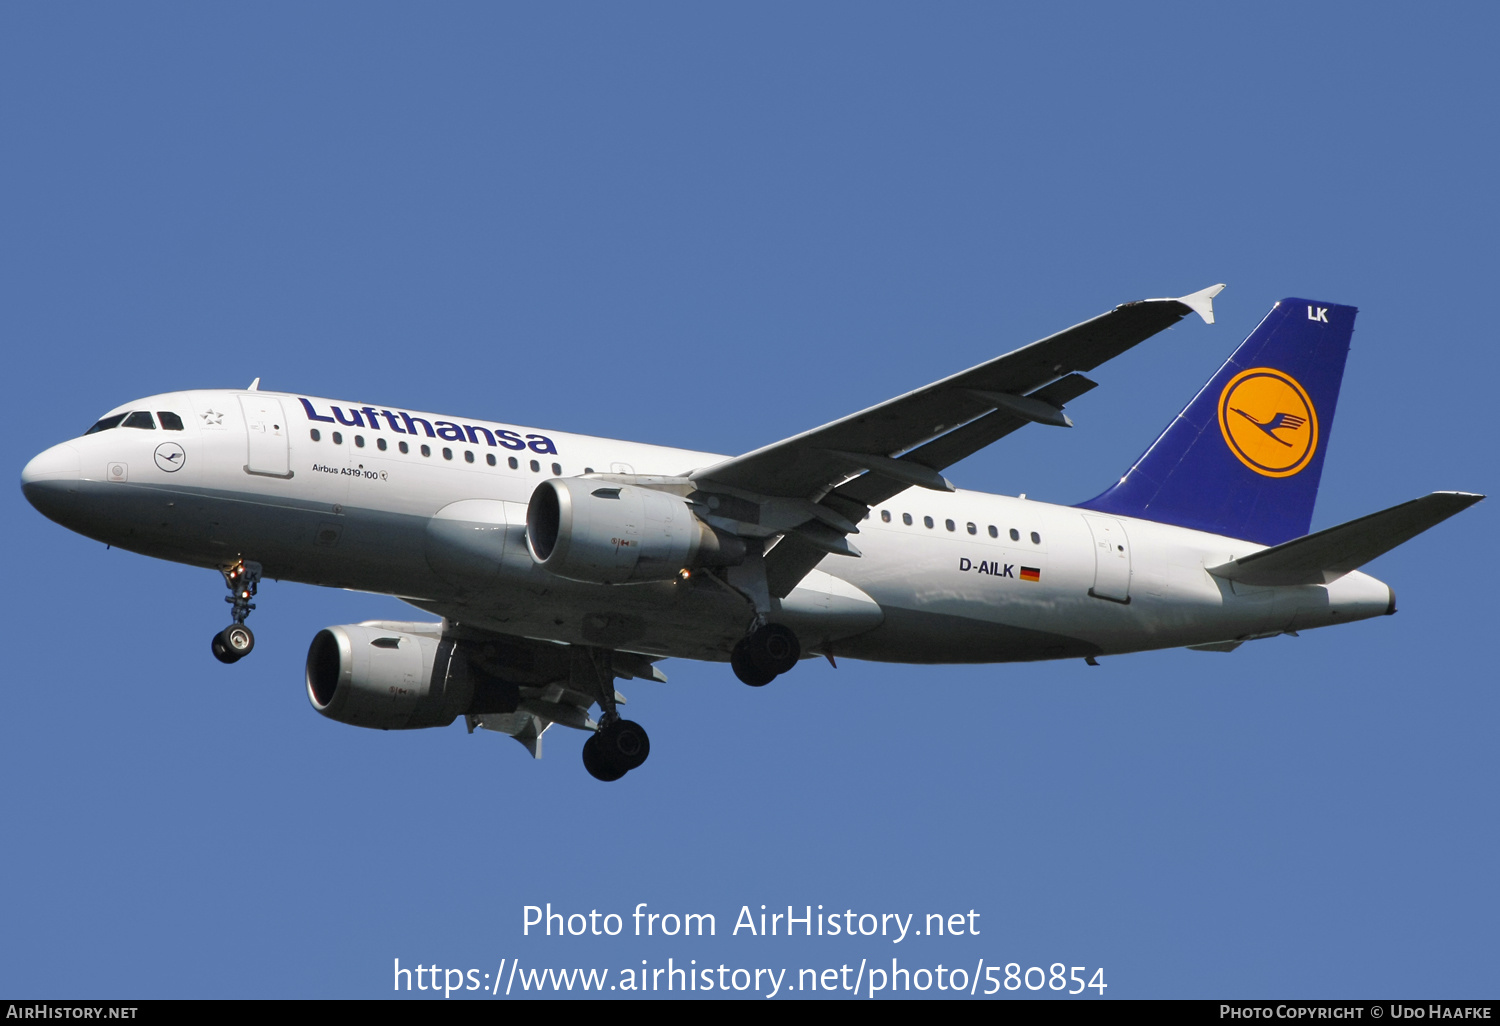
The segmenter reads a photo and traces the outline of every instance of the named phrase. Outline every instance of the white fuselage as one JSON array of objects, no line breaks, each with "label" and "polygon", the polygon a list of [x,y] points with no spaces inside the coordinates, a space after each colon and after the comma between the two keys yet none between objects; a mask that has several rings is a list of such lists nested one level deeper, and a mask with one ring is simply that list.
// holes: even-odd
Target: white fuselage
[{"label": "white fuselage", "polygon": [[[755,615],[743,596],[708,572],[666,582],[610,586],[565,580],[534,564],[524,539],[527,502],[546,477],[681,475],[724,459],[712,454],[270,392],[194,391],[162,394],[114,410],[176,413],[183,429],[111,427],[48,449],[25,468],[28,496],[51,518],[93,538],[153,556],[211,568],[253,558],[269,577],[396,595],[453,621],[518,636],[687,658],[724,660]],[[1223,581],[1205,570],[1260,549],[1261,545],[1166,525],[1000,495],[911,489],[876,507],[858,527],[859,558],[830,555],[778,607],[773,617],[796,630],[805,650],[897,662],[962,663],[1072,657],[1225,642],[1355,620],[1392,611],[1394,599],[1385,584],[1356,571],[1327,585],[1257,587]],[[496,531],[491,560],[465,561],[445,545],[444,509],[482,499]]]}]

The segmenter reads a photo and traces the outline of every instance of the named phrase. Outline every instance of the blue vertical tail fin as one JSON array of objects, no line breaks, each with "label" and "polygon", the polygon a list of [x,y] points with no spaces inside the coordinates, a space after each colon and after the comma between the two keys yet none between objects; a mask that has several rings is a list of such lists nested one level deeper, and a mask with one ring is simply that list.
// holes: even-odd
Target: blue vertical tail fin
[{"label": "blue vertical tail fin", "polygon": [[1273,545],[1308,534],[1357,308],[1288,297],[1278,302],[1217,373],[1115,485],[1089,501],[1079,504],[1081,508],[1150,520]]}]

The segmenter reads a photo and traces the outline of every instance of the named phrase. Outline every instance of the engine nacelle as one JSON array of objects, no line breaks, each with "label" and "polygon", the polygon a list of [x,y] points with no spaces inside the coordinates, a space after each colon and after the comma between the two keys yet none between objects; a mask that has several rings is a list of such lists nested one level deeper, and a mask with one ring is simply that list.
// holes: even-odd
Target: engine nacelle
[{"label": "engine nacelle", "polygon": [[697,518],[688,502],[675,494],[636,486],[579,478],[557,478],[544,481],[534,491],[527,510],[527,542],[533,561],[558,576],[577,581],[612,584],[668,580],[684,569],[740,564],[746,555],[742,539],[718,532]]},{"label": "engine nacelle", "polygon": [[380,729],[408,729],[447,725],[473,705],[475,685],[466,661],[455,652],[453,644],[433,637],[406,633],[373,624],[331,626],[317,633],[309,649],[306,666],[307,693],[314,708],[325,716],[349,724]]}]

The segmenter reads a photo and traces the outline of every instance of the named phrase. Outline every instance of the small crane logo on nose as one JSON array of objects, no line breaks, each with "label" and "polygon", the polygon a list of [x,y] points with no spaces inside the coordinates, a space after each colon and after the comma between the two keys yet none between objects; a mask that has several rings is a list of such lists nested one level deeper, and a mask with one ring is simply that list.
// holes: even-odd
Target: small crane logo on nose
[{"label": "small crane logo on nose", "polygon": [[169,473],[179,470],[185,463],[186,455],[184,449],[176,442],[167,442],[159,445],[155,450],[154,457],[156,465],[162,470]]}]

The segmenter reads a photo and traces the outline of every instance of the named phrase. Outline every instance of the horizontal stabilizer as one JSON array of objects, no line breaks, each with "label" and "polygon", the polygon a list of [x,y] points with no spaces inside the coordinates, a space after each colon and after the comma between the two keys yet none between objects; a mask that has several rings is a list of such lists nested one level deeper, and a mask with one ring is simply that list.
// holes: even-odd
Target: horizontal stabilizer
[{"label": "horizontal stabilizer", "polygon": [[1436,492],[1382,511],[1266,549],[1208,570],[1214,576],[1246,584],[1280,586],[1329,583],[1396,547],[1481,500],[1485,496],[1459,492]]}]

